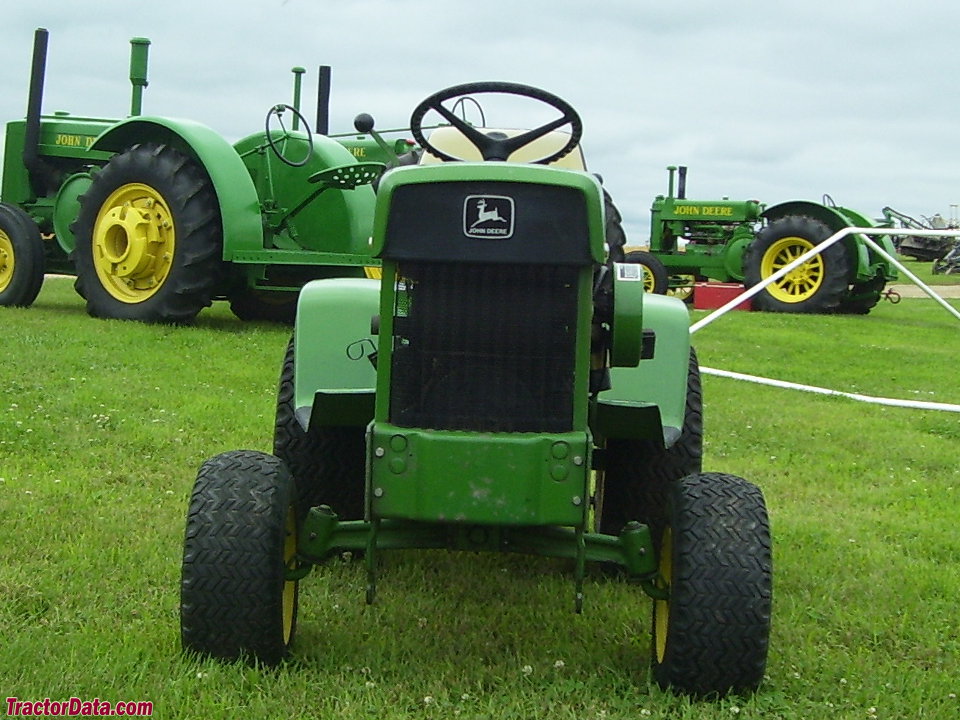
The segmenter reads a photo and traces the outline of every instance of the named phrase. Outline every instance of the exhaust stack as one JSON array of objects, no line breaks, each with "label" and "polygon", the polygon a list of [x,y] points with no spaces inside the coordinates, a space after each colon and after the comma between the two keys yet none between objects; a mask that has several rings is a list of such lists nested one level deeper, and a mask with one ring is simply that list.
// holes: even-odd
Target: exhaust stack
[{"label": "exhaust stack", "polygon": [[318,85],[317,118],[315,129],[318,134],[325,135],[329,135],[329,109],[331,78],[331,70],[330,66],[323,65],[319,66]]},{"label": "exhaust stack", "polygon": [[40,130],[40,122],[49,31],[44,28],[37,28],[35,34],[24,139],[24,147],[22,157],[24,166],[28,173],[31,188],[37,196],[44,195],[45,173],[38,151]]}]

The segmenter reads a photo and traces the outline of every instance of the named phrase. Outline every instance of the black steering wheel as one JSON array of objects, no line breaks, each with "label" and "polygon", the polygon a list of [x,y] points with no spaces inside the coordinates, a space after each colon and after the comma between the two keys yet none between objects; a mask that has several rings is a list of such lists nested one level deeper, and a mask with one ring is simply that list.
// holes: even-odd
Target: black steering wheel
[{"label": "black steering wheel", "polygon": [[[313,136],[310,129],[309,124],[302,114],[293,106],[285,104],[279,104],[270,108],[266,116],[265,125],[266,139],[269,146],[276,156],[287,165],[294,167],[300,167],[306,164],[310,159],[314,150]],[[290,137],[283,121],[283,113],[288,110],[303,124],[307,138],[307,152],[301,160],[292,160],[285,156],[283,151],[286,147],[286,140]],[[283,149],[279,148],[272,138],[271,127],[271,120],[273,116],[277,117],[280,127],[283,132]]]},{"label": "black steering wheel", "polygon": [[[537,164],[547,164],[568,155],[576,146],[582,136],[582,121],[573,107],[555,95],[531,86],[514,83],[496,81],[468,83],[450,87],[433,94],[424,100],[414,109],[410,121],[410,130],[419,145],[438,158],[448,161],[461,161],[465,159],[451,156],[431,145],[423,133],[423,117],[432,110],[438,113],[465,136],[479,151],[484,161],[506,161],[512,153],[555,130],[569,124],[571,128],[570,138],[562,148],[533,162]],[[562,114],[558,119],[513,137],[505,138],[500,135],[490,136],[464,121],[442,104],[445,100],[484,93],[517,95],[540,101],[558,110]]]}]

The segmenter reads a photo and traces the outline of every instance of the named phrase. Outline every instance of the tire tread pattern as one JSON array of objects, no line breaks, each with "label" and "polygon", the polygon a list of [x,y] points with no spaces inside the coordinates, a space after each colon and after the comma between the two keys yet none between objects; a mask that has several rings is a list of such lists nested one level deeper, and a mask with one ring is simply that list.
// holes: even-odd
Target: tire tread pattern
[{"label": "tire tread pattern", "polygon": [[43,283],[46,262],[44,244],[37,224],[21,207],[7,203],[0,203],[0,228],[7,236],[13,248],[14,256],[14,270],[7,286],[0,294],[0,306],[30,307],[40,292]]},{"label": "tire tread pattern", "polygon": [[703,473],[685,477],[671,487],[670,508],[673,565],[666,648],[662,664],[653,653],[653,674],[659,685],[697,696],[752,692],[759,686],[765,671],[771,620],[772,590],[772,558],[769,523],[761,490],[738,476],[716,473]]},{"label": "tire tread pattern", "polygon": [[279,378],[274,436],[274,454],[286,462],[298,487],[298,505],[301,513],[305,513],[311,506],[328,505],[344,520],[362,519],[364,514],[365,460],[365,435],[362,427],[316,427],[306,433],[295,416],[294,399],[294,340],[290,338]]},{"label": "tire tread pattern", "polygon": [[288,470],[278,458],[260,452],[240,450],[223,453],[206,461],[199,470],[187,515],[181,583],[181,641],[184,649],[224,659],[251,658],[267,664],[275,664],[286,656],[289,646],[283,636],[284,549],[287,532],[287,517],[293,486]]},{"label": "tire tread pattern", "polygon": [[[775,298],[765,289],[753,296],[753,304],[757,309],[772,312],[805,313],[818,313],[827,314],[839,311],[843,302],[848,295],[849,277],[849,263],[843,243],[837,242],[820,252],[820,257],[823,263],[823,278],[820,286],[811,297],[796,303],[784,302]],[[744,256],[744,284],[748,288],[758,284],[763,280],[761,269],[764,254],[776,241],[788,237],[800,237],[816,246],[832,234],[828,226],[816,219],[798,215],[779,218],[760,230],[756,238],[748,247]]]},{"label": "tire tread pattern", "polygon": [[650,526],[655,546],[659,546],[661,534],[666,521],[666,507],[668,487],[673,482],[687,475],[700,472],[702,467],[703,439],[702,387],[696,350],[691,348],[689,357],[684,425],[679,439],[670,448],[664,449],[661,442],[649,440],[608,440],[602,515],[598,531],[609,534],[617,534],[627,522],[635,520]]},{"label": "tire tread pattern", "polygon": [[[223,269],[222,254],[222,224],[218,200],[209,177],[198,164],[176,149],[163,144],[146,143],[136,145],[116,155],[94,177],[90,187],[80,198],[80,212],[71,229],[77,239],[75,258],[77,269],[77,292],[87,300],[87,312],[94,317],[180,324],[191,322],[204,307],[210,306],[220,283]],[[115,298],[103,287],[95,269],[92,244],[95,223],[103,204],[114,190],[128,183],[145,183],[163,196],[173,218],[176,236],[173,262],[161,288],[153,295],[138,303],[126,303]]]}]

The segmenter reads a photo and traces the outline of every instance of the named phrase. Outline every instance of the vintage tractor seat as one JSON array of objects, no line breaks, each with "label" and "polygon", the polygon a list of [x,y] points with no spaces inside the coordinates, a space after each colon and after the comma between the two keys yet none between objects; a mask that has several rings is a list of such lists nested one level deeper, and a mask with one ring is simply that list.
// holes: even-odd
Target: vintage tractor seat
[{"label": "vintage tractor seat", "polygon": [[[439,150],[452,156],[478,162],[482,160],[479,150],[457,129],[451,126],[444,126],[435,129],[430,136],[430,142]],[[512,162],[524,163],[544,157],[561,148],[569,138],[569,134],[559,131],[553,131],[514,152],[508,159]],[[572,152],[550,164],[551,166],[580,171],[586,170],[583,154],[579,145]],[[507,137],[512,137],[527,131],[516,129],[490,129],[482,129],[486,134],[501,133]],[[442,161],[428,152],[424,152],[419,164],[434,164]]]}]

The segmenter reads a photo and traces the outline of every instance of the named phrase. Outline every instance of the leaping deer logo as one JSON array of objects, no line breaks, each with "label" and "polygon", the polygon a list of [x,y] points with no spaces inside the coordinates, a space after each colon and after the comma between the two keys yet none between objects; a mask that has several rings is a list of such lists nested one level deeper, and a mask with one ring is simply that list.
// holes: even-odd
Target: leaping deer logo
[{"label": "leaping deer logo", "polygon": [[466,237],[477,239],[493,239],[500,240],[507,239],[513,236],[515,219],[515,203],[513,197],[502,195],[490,195],[478,194],[466,196],[463,201],[462,226],[463,232]]},{"label": "leaping deer logo", "polygon": [[478,213],[477,218],[470,226],[471,229],[484,222],[493,221],[507,223],[506,219],[500,216],[498,208],[495,205],[492,210],[486,210],[487,202],[485,198],[480,198],[477,202],[477,209]]}]

